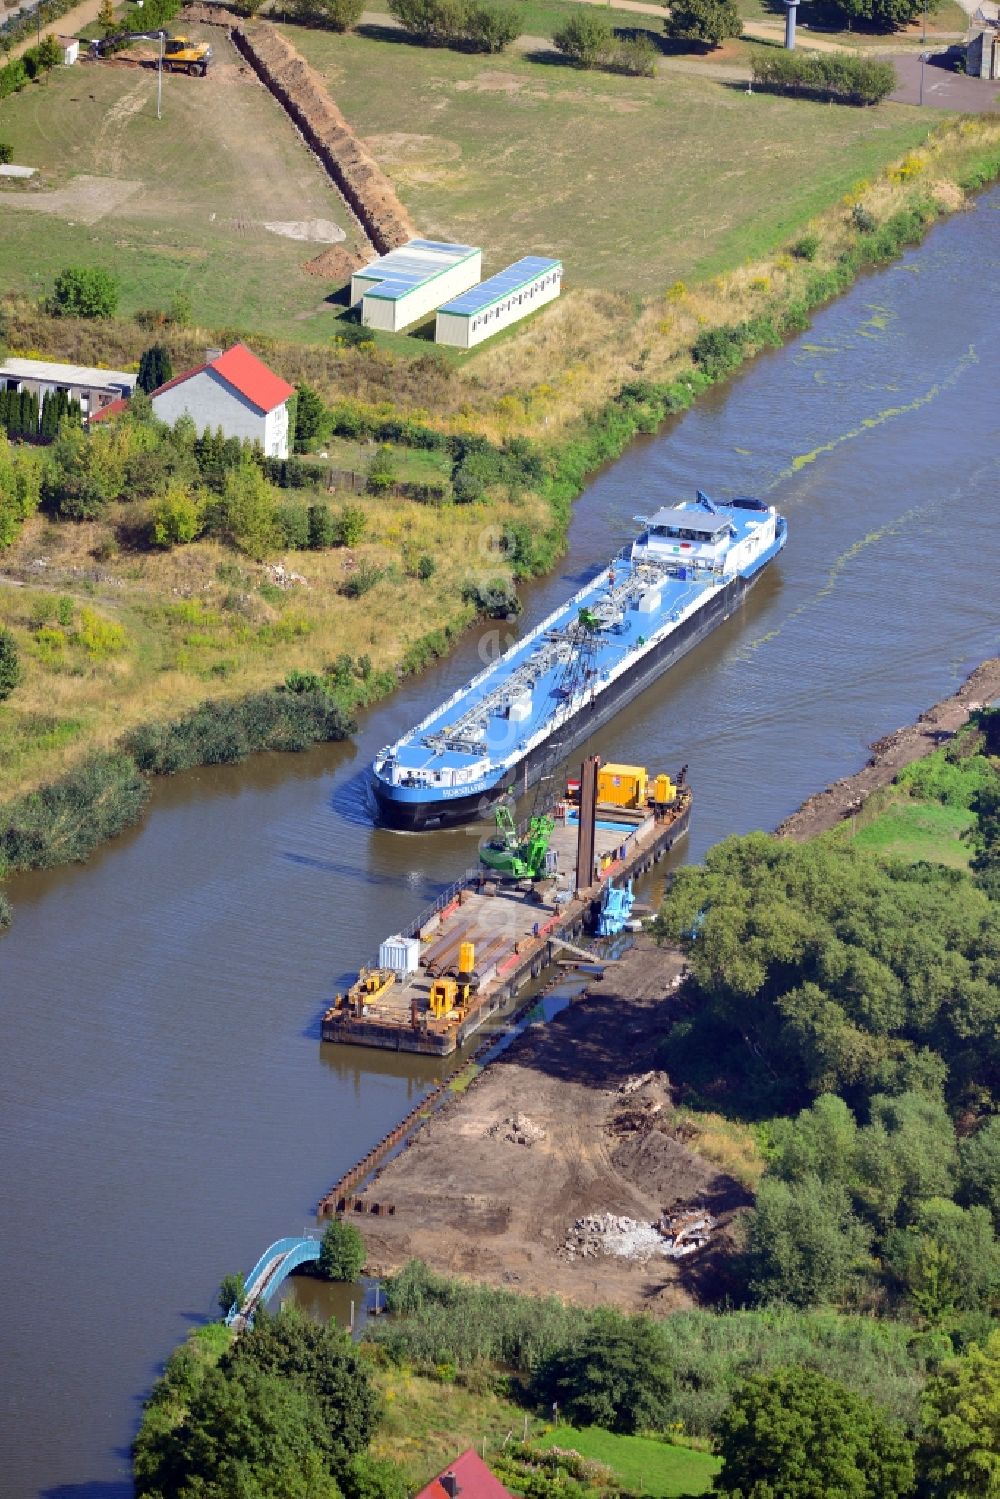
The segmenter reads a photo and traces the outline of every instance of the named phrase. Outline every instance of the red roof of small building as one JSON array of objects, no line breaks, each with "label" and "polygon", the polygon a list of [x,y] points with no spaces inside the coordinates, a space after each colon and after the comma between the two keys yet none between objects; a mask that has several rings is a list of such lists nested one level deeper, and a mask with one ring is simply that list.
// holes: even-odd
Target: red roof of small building
[{"label": "red roof of small building", "polygon": [[264,413],[269,412],[285,402],[294,392],[294,387],[277,375],[241,343],[237,343],[215,359],[192,368],[174,377],[151,393],[153,398],[208,369],[220,375],[225,382]]},{"label": "red roof of small building", "polygon": [[474,1449],[470,1448],[458,1457],[417,1495],[415,1499],[513,1499],[509,1492],[490,1470]]},{"label": "red roof of small building", "polygon": [[88,426],[109,416],[116,415],[128,409],[129,402],[127,397],[119,397],[89,415],[88,420]]}]

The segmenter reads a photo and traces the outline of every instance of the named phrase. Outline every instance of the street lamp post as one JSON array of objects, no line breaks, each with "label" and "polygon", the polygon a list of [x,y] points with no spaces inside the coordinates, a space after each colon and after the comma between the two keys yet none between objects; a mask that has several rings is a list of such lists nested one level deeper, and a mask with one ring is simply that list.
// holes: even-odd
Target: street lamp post
[{"label": "street lamp post", "polygon": [[160,43],[157,76],[157,119],[161,120],[162,79],[163,71],[164,45],[164,36],[162,30],[159,39]]},{"label": "street lamp post", "polygon": [[918,99],[919,106],[923,106],[924,88],[924,69],[928,56],[927,52],[921,52],[920,57],[919,101]]},{"label": "street lamp post", "polygon": [[796,11],[800,0],[785,0],[786,6],[785,48],[789,50],[794,50],[795,46],[796,22]]}]

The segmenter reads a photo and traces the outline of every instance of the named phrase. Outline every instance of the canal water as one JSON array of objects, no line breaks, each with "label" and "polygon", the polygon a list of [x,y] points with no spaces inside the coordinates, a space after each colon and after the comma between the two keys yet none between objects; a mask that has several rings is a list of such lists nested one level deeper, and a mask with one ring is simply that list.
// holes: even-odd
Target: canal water
[{"label": "canal water", "polygon": [[[476,840],[465,831],[408,836],[373,829],[365,808],[365,763],[476,668],[496,643],[486,629],[362,721],[356,743],[182,776],[157,786],[146,822],[80,867],[12,881],[16,925],[0,945],[3,1338],[0,1396],[0,1492],[8,1499],[127,1499],[129,1442],[158,1364],[190,1327],[210,1315],[221,1275],[249,1267],[269,1240],[311,1226],[316,1198],[422,1095],[441,1064],[319,1045],[319,1016],[335,987],[475,858]],[[776,502],[789,519],[789,546],[739,614],[596,738],[602,755],[672,769],[687,761],[697,797],[686,857],[698,857],[721,835],[775,825],[811,792],[863,763],[868,743],[949,691],[999,642],[996,393],[1000,386],[1000,346],[986,315],[983,290],[1000,281],[1000,190],[933,232],[924,245],[817,316],[811,329],[601,473],[576,506],[569,552],[556,575],[527,591],[524,629],[629,539],[634,514],[702,487],[723,496],[754,491]]]}]

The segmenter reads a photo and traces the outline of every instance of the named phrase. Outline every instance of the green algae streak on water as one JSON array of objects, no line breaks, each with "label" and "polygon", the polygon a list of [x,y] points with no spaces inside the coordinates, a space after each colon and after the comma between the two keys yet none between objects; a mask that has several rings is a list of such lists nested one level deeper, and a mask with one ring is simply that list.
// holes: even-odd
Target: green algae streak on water
[{"label": "green algae streak on water", "polygon": [[[157,786],[147,822],[82,866],[12,881],[15,927],[0,944],[5,1320],[0,1485],[4,1499],[127,1499],[128,1449],[142,1398],[163,1358],[193,1323],[211,1314],[221,1275],[249,1268],[270,1239],[309,1227],[316,1198],[435,1082],[434,1062],[320,1046],[318,1016],[345,975],[476,859],[478,831],[407,837],[373,829],[364,796],[366,762],[488,659],[504,632],[491,626],[464,642],[455,655],[364,719],[357,743],[188,775]],[[527,592],[525,630],[629,540],[633,515],[695,491],[766,494],[789,518],[789,545],[741,611],[606,729],[592,747],[610,758],[672,769],[687,761],[697,794],[689,856],[728,833],[773,826],[813,791],[863,763],[866,744],[945,694],[998,644],[995,409],[1000,349],[983,314],[982,288],[1000,280],[995,191],[977,209],[935,229],[923,246],[819,315],[807,336],[762,359],[659,436],[643,440],[595,480],[576,507],[569,551],[557,575]]]}]

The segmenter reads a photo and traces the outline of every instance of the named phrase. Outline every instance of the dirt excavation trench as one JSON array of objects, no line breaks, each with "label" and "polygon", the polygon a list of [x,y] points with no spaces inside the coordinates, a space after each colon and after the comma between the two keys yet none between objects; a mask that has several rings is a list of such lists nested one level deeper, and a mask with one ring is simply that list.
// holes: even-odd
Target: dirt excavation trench
[{"label": "dirt excavation trench", "polygon": [[[575,1302],[669,1309],[690,1304],[715,1289],[736,1212],[751,1201],[746,1189],[682,1143],[665,1073],[650,1070],[673,1005],[684,959],[643,936],[591,991],[548,1022],[531,1026],[460,1095],[455,1097],[418,1132],[409,1148],[387,1165],[366,1196],[395,1206],[393,1217],[359,1216],[373,1269],[391,1271],[411,1257],[424,1258],[437,1269],[535,1293],[556,1293]],[[709,1242],[695,1253],[669,1258],[669,1239],[651,1226],[688,1213],[692,1224],[712,1219]]]},{"label": "dirt excavation trench", "polygon": [[393,187],[331,99],[321,76],[305,61],[290,42],[270,24],[258,22],[252,26],[234,25],[231,35],[236,47],[289,115],[333,179],[377,251],[384,253],[414,237],[414,228]]}]

